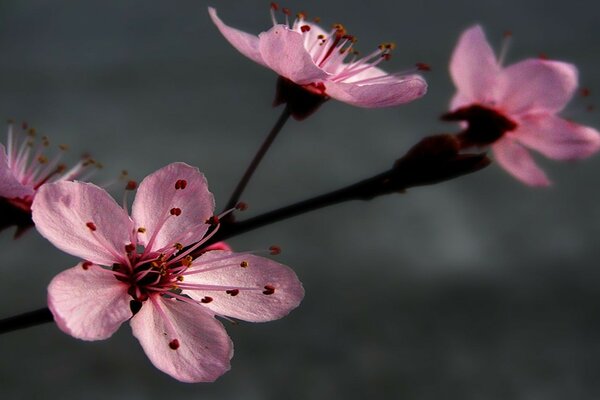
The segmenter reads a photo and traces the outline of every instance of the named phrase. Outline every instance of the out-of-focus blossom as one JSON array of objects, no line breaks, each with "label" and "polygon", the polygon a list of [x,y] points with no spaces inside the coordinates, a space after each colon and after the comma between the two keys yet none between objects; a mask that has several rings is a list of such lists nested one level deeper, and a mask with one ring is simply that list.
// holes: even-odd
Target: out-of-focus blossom
[{"label": "out-of-focus blossom", "polygon": [[451,112],[445,116],[446,119],[467,121],[468,127],[460,137],[464,147],[491,145],[496,161],[512,175],[526,184],[534,186],[546,186],[551,183],[543,171],[538,167],[527,148],[534,150],[550,158],[558,160],[570,160],[588,157],[600,149],[600,136],[597,130],[576,123],[558,116],[572,97],[578,85],[578,74],[575,66],[568,63],[538,58],[527,59],[503,68],[486,39],[482,28],[477,25],[467,29],[461,36],[450,61],[450,72],[457,89],[450,106]]},{"label": "out-of-focus blossom", "polygon": [[49,146],[49,139],[45,136],[37,139],[35,130],[24,123],[20,129],[10,122],[8,128],[8,134],[6,147],[0,143],[0,210],[0,230],[15,224],[19,229],[17,234],[31,225],[30,213],[32,201],[38,189],[46,183],[64,180],[85,179],[93,172],[93,167],[101,166],[87,156],[71,168],[60,162],[67,146],[60,145],[57,154],[50,158],[46,153]]},{"label": "out-of-focus blossom", "polygon": [[324,98],[330,97],[355,106],[370,108],[389,107],[412,101],[426,94],[427,84],[420,75],[387,73],[378,67],[381,62],[389,59],[394,45],[390,43],[381,44],[374,52],[360,58],[354,48],[355,38],[347,33],[344,27],[338,24],[334,25],[332,30],[326,31],[317,24],[307,20],[304,14],[300,13],[291,25],[287,23],[289,12],[285,8],[286,24],[279,24],[274,15],[278,5],[272,4],[273,27],[257,36],[233,28],[223,23],[214,8],[209,8],[209,13],[213,21],[224,36],[237,50],[257,63],[273,70],[280,76],[312,93]]},{"label": "out-of-focus blossom", "polygon": [[197,169],[182,163],[173,163],[146,177],[139,186],[130,217],[125,209],[118,205],[106,191],[92,184],[66,181],[48,184],[41,187],[33,202],[33,219],[39,232],[61,250],[83,259],[78,265],[59,274],[51,282],[48,289],[48,305],[59,328],[72,336],[85,340],[97,340],[109,338],[122,323],[129,320],[134,334],[155,366],[178,380],[188,382],[213,381],[228,370],[233,351],[232,343],[217,316],[229,317],[255,322],[269,321],[284,316],[300,303],[304,292],[294,272],[287,267],[274,261],[248,253],[234,253],[223,243],[208,248],[196,258],[190,256],[215,234],[220,226],[217,217],[213,217],[214,201],[203,176]]}]

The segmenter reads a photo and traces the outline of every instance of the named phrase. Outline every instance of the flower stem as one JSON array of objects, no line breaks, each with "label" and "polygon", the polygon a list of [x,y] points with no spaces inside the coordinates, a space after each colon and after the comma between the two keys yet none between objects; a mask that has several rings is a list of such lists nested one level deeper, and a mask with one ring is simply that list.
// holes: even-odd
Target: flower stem
[{"label": "flower stem", "polygon": [[44,308],[36,310],[0,320],[0,334],[26,328],[45,323],[54,321],[53,316],[48,308]]},{"label": "flower stem", "polygon": [[228,210],[234,208],[239,201],[242,194],[255,171],[277,136],[289,118],[292,114],[290,107],[286,106],[275,124],[252,160],[238,184],[231,196],[224,210]]}]

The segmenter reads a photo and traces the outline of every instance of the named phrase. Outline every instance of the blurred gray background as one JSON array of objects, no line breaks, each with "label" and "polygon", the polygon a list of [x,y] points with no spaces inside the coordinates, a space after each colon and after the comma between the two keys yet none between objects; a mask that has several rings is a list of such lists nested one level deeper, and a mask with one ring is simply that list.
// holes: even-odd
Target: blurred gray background
[{"label": "blurred gray background", "polygon": [[[600,221],[599,156],[581,163],[560,163],[539,159],[556,185],[548,189],[526,188],[496,166],[462,179],[364,203],[353,202],[299,217],[232,239],[231,243],[237,250],[258,249],[277,242],[284,250],[277,260],[294,267],[304,284],[307,296],[300,307],[282,320],[265,324],[226,325],[236,348],[231,370],[214,384],[181,384],[152,367],[126,324],[109,340],[91,343],[75,340],[49,324],[0,336],[0,396],[4,399],[151,399],[166,398],[233,399],[596,399],[600,397],[600,276],[598,269]],[[26,120],[55,142],[71,145],[71,161],[86,150],[106,164],[96,182],[115,178],[125,168],[137,179],[172,161],[184,161],[203,170],[221,208],[246,165],[281,110],[271,108],[276,75],[241,56],[221,36],[208,18],[205,1],[99,1],[1,0],[0,5],[0,116]],[[418,102],[394,109],[366,110],[331,101],[309,120],[287,124],[247,191],[248,216],[354,182],[385,169],[423,135],[455,131],[456,127],[439,121],[453,92],[446,65],[461,30],[480,21],[497,50],[506,29],[514,33],[507,63],[541,53],[579,65],[581,85],[591,88],[592,98],[575,98],[564,115],[599,128],[598,112],[585,112],[600,90],[599,9],[596,1],[549,2],[540,0],[383,2],[310,0],[281,4],[322,18],[323,24],[342,22],[359,40],[359,49],[366,53],[382,41],[396,41],[397,48],[387,70],[403,70],[418,62],[431,63],[429,95]],[[61,253],[32,231],[15,242],[10,231],[0,233],[2,290],[0,314],[7,316],[45,306],[45,286],[56,273],[75,264],[76,259]],[[226,23],[256,33],[271,27],[268,1],[212,1]]]}]

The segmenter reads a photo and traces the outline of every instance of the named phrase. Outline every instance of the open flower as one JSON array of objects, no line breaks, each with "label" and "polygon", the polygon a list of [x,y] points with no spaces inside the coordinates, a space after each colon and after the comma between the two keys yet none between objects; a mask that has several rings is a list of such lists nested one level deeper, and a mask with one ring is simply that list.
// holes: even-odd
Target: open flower
[{"label": "open flower", "polygon": [[41,185],[54,181],[79,179],[87,179],[93,172],[90,168],[101,166],[89,157],[80,160],[74,167],[69,169],[61,161],[62,156],[66,149],[64,145],[59,146],[59,151],[54,157],[49,157],[45,154],[49,145],[48,137],[37,138],[35,130],[24,123],[20,130],[9,121],[7,146],[0,144],[0,231],[12,226],[17,226],[15,238],[19,236],[33,226],[31,219],[31,205],[36,192]]},{"label": "open flower", "polygon": [[144,179],[139,186],[130,217],[104,190],[92,184],[77,182],[60,182],[43,185],[33,203],[33,219],[39,232],[61,250],[83,259],[78,265],[59,274],[51,282],[48,289],[48,305],[59,328],[72,336],[85,340],[97,340],[109,338],[123,322],[129,320],[134,334],[155,366],[178,380],[188,382],[213,381],[228,370],[233,351],[232,344],[222,325],[214,316],[226,316],[254,322],[268,321],[282,317],[298,305],[303,296],[303,289],[294,272],[287,267],[271,260],[251,254],[219,250],[206,251],[194,259],[190,254],[201,247],[219,228],[218,219],[213,217],[214,201],[203,176],[197,169],[182,163],[173,163],[155,172]]},{"label": "open flower", "polygon": [[63,145],[59,146],[60,152],[50,160],[44,153],[49,145],[49,140],[45,136],[36,141],[36,131],[23,123],[21,132],[17,132],[13,123],[9,123],[7,147],[0,143],[0,196],[14,206],[29,212],[35,194],[40,186],[49,182],[81,178],[83,172],[88,170],[88,166],[97,165],[91,158],[85,158],[69,170],[65,164],[60,163],[62,155],[67,148]]},{"label": "open flower", "polygon": [[[338,23],[329,33],[316,24],[306,20],[301,12],[291,26],[277,23],[274,12],[277,6],[272,4],[273,28],[256,36],[225,25],[219,18],[214,8],[209,8],[209,13],[213,21],[224,36],[237,50],[260,65],[270,68],[282,77],[302,87],[312,93],[325,97],[330,97],[359,107],[374,108],[394,106],[412,101],[424,95],[427,89],[426,81],[418,75],[389,74],[377,67],[379,63],[389,59],[393,44],[381,44],[378,49],[364,57],[358,58],[353,47],[355,39]],[[353,57],[350,61],[346,61],[349,56]],[[286,9],[286,20],[289,13]]]},{"label": "open flower", "polygon": [[450,73],[458,90],[451,102],[451,112],[445,118],[468,121],[469,127],[461,137],[465,146],[491,146],[496,159],[500,165],[516,178],[529,185],[546,187],[550,182],[543,171],[538,167],[526,147],[534,150],[550,158],[560,160],[570,160],[588,157],[600,149],[600,136],[597,130],[562,118],[557,115],[566,105],[575,93],[578,83],[578,74],[575,66],[564,62],[541,59],[527,59],[504,68],[500,64],[487,41],[481,27],[477,25],[466,30],[461,36],[452,56],[450,64]]}]

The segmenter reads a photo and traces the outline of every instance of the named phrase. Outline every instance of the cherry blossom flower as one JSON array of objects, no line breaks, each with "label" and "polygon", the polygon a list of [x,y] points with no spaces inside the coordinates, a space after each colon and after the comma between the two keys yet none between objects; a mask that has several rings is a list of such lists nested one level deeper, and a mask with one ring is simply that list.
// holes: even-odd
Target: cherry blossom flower
[{"label": "cherry blossom flower", "polygon": [[578,85],[578,72],[574,65],[559,61],[530,58],[504,68],[488,43],[481,27],[477,25],[467,29],[461,36],[450,61],[450,72],[457,90],[449,108],[454,111],[447,115],[447,119],[469,120],[469,127],[462,136],[465,146],[482,146],[491,145],[496,161],[507,171],[522,182],[534,186],[548,186],[550,182],[546,175],[537,165],[526,147],[536,151],[547,157],[558,160],[570,160],[588,157],[600,149],[600,136],[598,131],[590,127],[580,125],[558,116],[575,93]]},{"label": "cherry blossom flower", "polygon": [[[359,58],[354,50],[354,37],[348,34],[342,25],[336,24],[331,31],[327,32],[318,25],[305,19],[305,15],[300,13],[292,24],[279,24],[276,20],[274,11],[278,5],[272,4],[273,27],[257,36],[235,29],[223,23],[214,8],[209,7],[210,17],[223,35],[234,47],[244,55],[259,64],[273,70],[282,77],[302,87],[308,91],[324,97],[330,97],[355,106],[370,108],[376,108],[394,106],[412,101],[424,95],[427,89],[427,84],[421,76],[414,74],[388,74],[377,66],[389,58],[394,45],[390,43],[383,44],[370,54]],[[289,11],[284,9],[287,23]]]},{"label": "cherry blossom flower", "polygon": [[303,288],[291,269],[274,261],[249,253],[237,253],[227,250],[205,251],[195,258],[190,255],[212,237],[219,227],[218,218],[213,216],[214,202],[203,175],[196,169],[183,163],[173,163],[155,172],[144,179],[139,186],[130,217],[103,189],[89,183],[63,181],[44,185],[39,191],[33,203],[33,219],[39,232],[58,248],[84,260],[74,267],[59,274],[51,282],[48,289],[48,304],[58,327],[66,333],[82,340],[99,340],[109,338],[122,323],[129,320],[134,335],[140,342],[151,362],[159,369],[181,381],[188,382],[213,381],[228,370],[234,348],[222,324],[214,316],[221,316],[255,322],[270,321],[284,316],[299,304],[303,296]]},{"label": "cherry blossom flower", "polygon": [[13,123],[9,123],[7,147],[0,143],[0,196],[13,206],[29,213],[32,202],[36,192],[40,186],[49,182],[64,180],[71,180],[83,177],[84,172],[89,172],[89,166],[99,166],[90,158],[84,158],[71,169],[67,169],[65,164],[60,163],[63,154],[66,149],[64,145],[59,146],[60,152],[50,160],[44,153],[49,145],[49,140],[45,136],[36,141],[36,131],[25,124],[22,125],[22,131],[18,132]]}]

